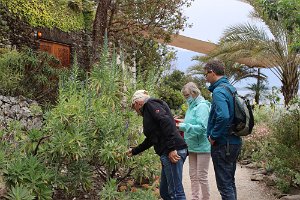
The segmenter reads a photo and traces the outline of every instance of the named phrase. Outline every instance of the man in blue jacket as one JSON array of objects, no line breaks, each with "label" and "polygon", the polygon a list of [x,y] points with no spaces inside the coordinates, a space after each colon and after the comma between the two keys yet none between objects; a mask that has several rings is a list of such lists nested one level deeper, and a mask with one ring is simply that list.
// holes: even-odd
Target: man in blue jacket
[{"label": "man in blue jacket", "polygon": [[237,158],[240,152],[242,142],[240,137],[232,134],[230,129],[234,115],[234,104],[232,95],[227,91],[225,87],[229,88],[233,92],[237,90],[228,82],[228,79],[224,75],[225,68],[223,63],[217,60],[211,60],[204,66],[206,80],[210,83],[209,89],[212,93],[212,105],[208,121],[207,136],[212,146],[211,151],[211,155],[214,167],[217,186],[223,200],[237,200],[237,195],[235,183],[235,175]]}]

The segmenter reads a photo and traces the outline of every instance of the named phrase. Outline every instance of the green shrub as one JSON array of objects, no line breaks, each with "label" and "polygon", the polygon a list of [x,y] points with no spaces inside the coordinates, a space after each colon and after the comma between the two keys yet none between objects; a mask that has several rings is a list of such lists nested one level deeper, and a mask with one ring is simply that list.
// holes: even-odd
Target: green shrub
[{"label": "green shrub", "polygon": [[117,189],[118,188],[117,181],[114,179],[110,179],[104,186],[102,190],[99,194],[101,200],[140,200],[144,199],[151,200],[157,200],[158,198],[155,194],[153,190],[151,190],[137,189],[136,191],[124,192],[118,192]]},{"label": "green shrub", "polygon": [[3,95],[12,96],[16,96],[21,95],[30,98],[34,99],[43,104],[49,103],[54,103],[56,99],[57,94],[58,80],[58,75],[62,73],[62,69],[59,69],[59,61],[52,56],[44,52],[35,52],[29,49],[23,49],[20,53],[15,50],[8,51],[4,51],[0,56],[0,93]]},{"label": "green shrub", "polygon": [[276,183],[276,185],[279,190],[284,193],[288,193],[290,190],[290,185],[289,181],[287,181],[283,179],[279,179]]},{"label": "green shrub", "polygon": [[[126,99],[130,99],[130,92],[124,91],[124,85],[129,84],[124,73],[114,60],[110,61],[107,50],[105,48],[102,53],[108,57],[102,56],[100,65],[94,66],[89,78],[84,81],[79,80],[78,73],[78,67],[75,63],[69,76],[65,76],[60,79],[58,103],[55,107],[45,114],[45,125],[42,131],[51,137],[41,147],[38,155],[43,157],[55,173],[55,177],[54,184],[57,190],[63,191],[64,195],[68,200],[83,193],[88,193],[92,186],[99,184],[93,177],[101,178],[104,183],[108,182],[108,188],[112,184],[109,180],[115,179],[117,183],[125,178],[135,172],[134,166],[143,166],[144,174],[136,172],[142,178],[150,178],[158,168],[153,168],[153,161],[159,164],[159,160],[153,160],[154,152],[150,158],[145,156],[146,161],[133,158],[128,158],[125,154],[129,146],[137,144],[144,136],[137,134],[141,124],[141,119],[137,119],[136,115],[125,106],[130,104],[123,103]],[[133,91],[133,88],[127,87],[129,91]],[[105,198],[109,199],[110,191]],[[113,54],[112,59],[116,59]]]},{"label": "green shrub", "polygon": [[264,123],[268,124],[272,124],[272,122],[280,117],[282,112],[284,112],[284,108],[280,108],[278,107],[277,109],[273,109],[270,107],[265,105],[263,106],[255,106],[254,109],[254,116],[255,124]]},{"label": "green shrub", "polygon": [[[25,132],[17,121],[12,121],[6,130],[1,130],[0,165],[8,184],[8,189],[22,185],[26,187],[35,198],[42,199],[50,199],[53,190],[54,198],[65,199],[81,198],[82,196],[102,187],[102,183],[106,183],[103,194],[105,199],[115,199],[120,195],[120,200],[125,198],[124,193],[117,193],[116,185],[129,176],[137,178],[137,182],[143,179],[151,180],[159,171],[160,163],[156,154],[151,150],[138,157],[128,158],[125,154],[128,148],[139,143],[144,139],[144,135],[140,133],[142,119],[138,117],[128,106],[128,100],[135,88],[130,83],[127,74],[116,63],[115,55],[108,55],[107,49],[104,49],[100,64],[95,66],[87,79],[81,80],[78,64],[75,63],[70,73],[63,73],[60,77],[57,104],[44,114],[44,125],[40,131],[36,130]],[[35,114],[39,115],[40,111],[37,107],[32,107]],[[38,60],[32,57],[33,64]],[[155,87],[149,84],[150,89]]]},{"label": "green shrub", "polygon": [[280,119],[276,120],[276,123],[274,123],[274,134],[278,142],[279,143],[285,145],[290,148],[296,148],[300,153],[300,105],[300,101],[295,104],[291,105],[291,108],[282,114],[281,115]]},{"label": "green shrub", "polygon": [[[6,171],[4,172],[4,176],[9,186],[14,187],[21,185],[24,185],[30,192],[30,194],[40,199],[52,199],[52,190],[51,185],[52,175],[52,171],[48,170],[43,163],[39,161],[36,157],[30,156],[26,157],[19,157],[15,160],[11,160],[8,164]],[[22,188],[15,189],[16,192],[18,190],[23,191]]]},{"label": "green shrub", "polygon": [[109,179],[111,180],[107,181],[103,187],[102,191],[99,193],[100,199],[107,200],[116,200],[120,199],[120,197],[122,194],[117,191],[117,181],[114,179]]},{"label": "green shrub", "polygon": [[161,167],[160,166],[159,157],[155,154],[153,149],[152,149],[145,152],[144,151],[142,155],[135,156],[133,161],[134,162],[130,163],[130,167],[133,169],[132,174],[132,175],[136,181],[140,184],[142,184],[145,179],[151,182],[154,180],[155,176],[156,176],[160,175],[160,171]]},{"label": "green shrub", "polygon": [[100,149],[99,156],[100,161],[102,165],[106,168],[107,172],[110,174],[115,170],[117,170],[126,163],[127,158],[126,153],[127,149],[121,141],[117,142],[113,140],[112,141],[108,141],[104,142],[104,146]]},{"label": "green shrub", "polygon": [[172,88],[166,85],[161,87],[160,87],[158,91],[158,96],[163,100],[169,105],[170,109],[178,109],[185,101],[185,100],[180,90],[175,90]]},{"label": "green shrub", "polygon": [[11,188],[8,193],[6,197],[9,200],[34,200],[35,198],[35,196],[33,196],[28,188],[24,186],[20,185],[21,186],[16,186]]},{"label": "green shrub", "polygon": [[268,170],[274,172],[278,178],[276,185],[283,192],[288,192],[291,186],[295,185],[299,185],[300,161],[300,131],[299,127],[300,115],[300,100],[293,100],[294,103],[287,108],[275,109],[275,112],[268,108],[261,107],[255,110],[255,116],[259,123],[254,128],[254,132],[250,137],[245,138],[243,148],[241,154],[242,158],[249,158]]},{"label": "green shrub", "polygon": [[156,200],[159,198],[155,195],[154,191],[150,190],[137,189],[137,191],[135,192],[127,193],[123,199],[126,200],[143,200],[141,199],[150,200]]}]

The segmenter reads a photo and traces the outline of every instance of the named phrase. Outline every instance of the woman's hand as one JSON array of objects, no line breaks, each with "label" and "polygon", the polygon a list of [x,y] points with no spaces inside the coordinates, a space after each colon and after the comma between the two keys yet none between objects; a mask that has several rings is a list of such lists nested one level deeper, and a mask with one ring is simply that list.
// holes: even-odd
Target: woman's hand
[{"label": "woman's hand", "polygon": [[174,119],[176,123],[180,123],[184,122],[184,119],[174,118]]}]

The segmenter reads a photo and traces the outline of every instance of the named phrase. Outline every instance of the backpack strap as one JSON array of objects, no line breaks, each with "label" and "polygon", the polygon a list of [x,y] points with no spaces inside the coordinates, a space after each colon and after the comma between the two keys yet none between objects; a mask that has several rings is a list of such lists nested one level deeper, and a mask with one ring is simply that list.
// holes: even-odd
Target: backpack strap
[{"label": "backpack strap", "polygon": [[[233,110],[234,110],[233,112],[235,113],[235,103],[234,103],[236,96],[234,95],[238,92],[234,91],[236,92],[232,92],[229,88],[229,87],[224,84],[220,84],[219,88],[220,87],[225,88],[230,95],[231,93],[231,95],[233,99]],[[233,135],[233,131],[232,124],[229,130],[229,134],[226,136]],[[227,138],[227,142],[226,155],[229,153],[229,142]]]},{"label": "backpack strap", "polygon": [[224,84],[220,84],[220,87],[222,87],[226,89],[233,97],[235,96],[236,92],[232,92],[229,88],[229,87]]}]

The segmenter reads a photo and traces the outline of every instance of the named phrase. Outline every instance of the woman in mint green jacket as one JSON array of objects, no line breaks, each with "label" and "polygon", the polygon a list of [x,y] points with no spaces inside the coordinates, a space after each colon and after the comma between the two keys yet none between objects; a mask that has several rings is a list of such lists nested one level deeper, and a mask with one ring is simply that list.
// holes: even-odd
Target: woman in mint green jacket
[{"label": "woman in mint green jacket", "polygon": [[184,138],[188,146],[189,156],[189,173],[191,182],[192,196],[192,200],[209,200],[210,197],[208,181],[208,171],[210,160],[210,148],[211,146],[207,138],[206,131],[207,127],[210,108],[210,103],[202,97],[200,91],[197,87],[195,83],[189,81],[182,89],[182,93],[186,100],[188,105],[188,109],[184,118],[183,122],[178,124],[179,130],[184,131]]}]

